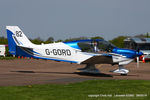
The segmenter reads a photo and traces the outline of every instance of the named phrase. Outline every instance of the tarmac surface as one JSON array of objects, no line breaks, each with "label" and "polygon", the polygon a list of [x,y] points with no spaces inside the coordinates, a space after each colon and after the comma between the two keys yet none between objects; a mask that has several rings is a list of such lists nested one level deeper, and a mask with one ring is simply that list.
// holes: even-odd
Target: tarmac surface
[{"label": "tarmac surface", "polygon": [[150,62],[144,63],[140,63],[140,67],[138,68],[137,69],[136,62],[133,62],[125,66],[125,68],[129,69],[130,72],[129,72],[127,76],[122,76],[119,74],[108,72],[111,70],[117,69],[119,67],[115,66],[117,65],[113,66],[107,64],[97,65],[96,66],[99,70],[100,68],[101,74],[93,75],[80,73],[76,73],[77,70],[75,69],[79,68],[83,68],[85,65],[72,64],[63,62],[59,62],[47,60],[27,59],[17,59],[13,60],[0,60],[0,86],[16,86],[38,84],[66,84],[70,83],[81,82],[87,80],[94,80],[92,79],[101,80],[106,80],[110,79],[111,80],[119,79],[130,80],[134,79],[137,80],[150,80]]}]

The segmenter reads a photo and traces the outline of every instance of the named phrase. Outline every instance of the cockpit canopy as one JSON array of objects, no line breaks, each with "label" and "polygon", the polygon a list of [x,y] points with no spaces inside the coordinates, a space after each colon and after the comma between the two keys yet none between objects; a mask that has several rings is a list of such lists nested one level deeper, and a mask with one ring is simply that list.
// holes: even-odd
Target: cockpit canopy
[{"label": "cockpit canopy", "polygon": [[83,52],[111,52],[112,50],[115,46],[108,42],[104,40],[90,40],[92,41],[79,42],[78,45]]},{"label": "cockpit canopy", "polygon": [[106,52],[112,52],[113,49],[117,47],[115,46],[109,42],[102,39],[97,39],[95,40],[81,40],[66,42],[64,42],[65,44],[73,48],[81,50],[83,52],[93,52],[97,53]]},{"label": "cockpit canopy", "polygon": [[77,43],[79,47],[82,51],[83,52],[111,52],[113,48],[117,47],[115,46],[109,42],[104,40],[88,40],[86,41],[82,41]]}]

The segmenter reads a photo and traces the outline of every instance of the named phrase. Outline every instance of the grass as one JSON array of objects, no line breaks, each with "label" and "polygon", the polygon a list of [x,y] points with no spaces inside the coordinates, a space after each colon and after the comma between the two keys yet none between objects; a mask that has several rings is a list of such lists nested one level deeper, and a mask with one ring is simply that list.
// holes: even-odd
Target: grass
[{"label": "grass", "polygon": [[[90,80],[92,81],[87,81],[79,83],[70,84],[66,85],[59,84],[55,85],[54,84],[44,85],[38,85],[20,86],[16,86],[0,87],[0,100],[129,100],[133,99],[134,100],[148,100],[150,97],[150,81],[144,80]],[[131,94],[134,96],[132,97],[126,96],[120,97],[116,97],[114,96],[121,95],[128,95],[126,94]],[[138,94],[143,94],[146,96],[139,97],[135,96]],[[112,95],[112,97],[108,97],[109,96],[107,95]],[[107,97],[103,97],[106,96],[108,96]],[[93,96],[95,97],[90,97]]]},{"label": "grass", "polygon": [[1,55],[0,60],[12,60],[17,58],[15,57],[2,57]]}]

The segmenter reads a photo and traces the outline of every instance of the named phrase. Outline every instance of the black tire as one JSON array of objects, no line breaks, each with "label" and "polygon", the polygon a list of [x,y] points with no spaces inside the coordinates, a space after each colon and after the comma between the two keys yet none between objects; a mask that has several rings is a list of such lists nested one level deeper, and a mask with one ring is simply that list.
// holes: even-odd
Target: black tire
[{"label": "black tire", "polygon": [[127,76],[127,74],[119,74],[122,76]]}]

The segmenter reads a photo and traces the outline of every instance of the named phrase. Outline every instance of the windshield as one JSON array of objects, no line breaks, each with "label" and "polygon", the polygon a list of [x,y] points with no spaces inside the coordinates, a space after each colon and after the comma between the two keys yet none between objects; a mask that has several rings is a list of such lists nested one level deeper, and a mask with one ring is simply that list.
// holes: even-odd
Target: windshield
[{"label": "windshield", "polygon": [[79,48],[80,47],[83,52],[98,52],[96,53],[105,52],[111,52],[114,47],[115,49],[115,46],[109,42],[104,40],[98,40],[100,41],[96,40],[90,40],[92,41],[80,42],[78,44]]},{"label": "windshield", "polygon": [[104,51],[111,52],[113,48],[117,47],[115,46],[109,42],[107,41],[98,41],[98,47],[100,51]]}]

